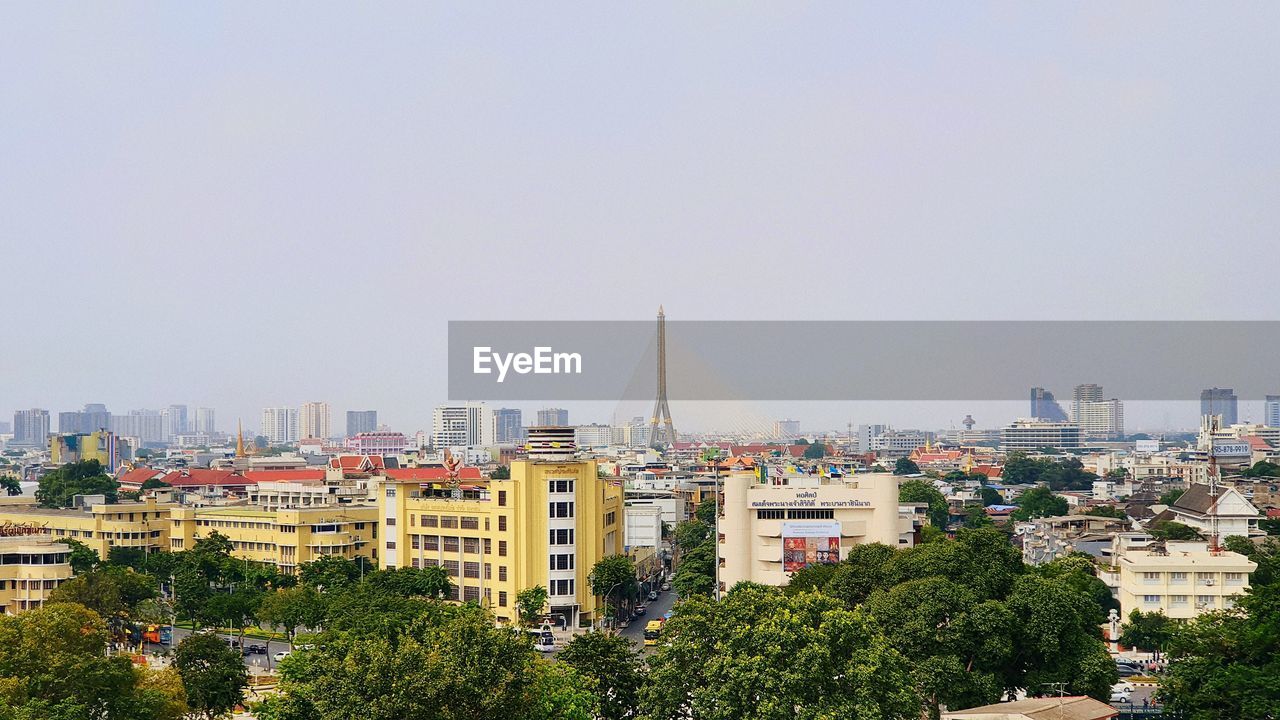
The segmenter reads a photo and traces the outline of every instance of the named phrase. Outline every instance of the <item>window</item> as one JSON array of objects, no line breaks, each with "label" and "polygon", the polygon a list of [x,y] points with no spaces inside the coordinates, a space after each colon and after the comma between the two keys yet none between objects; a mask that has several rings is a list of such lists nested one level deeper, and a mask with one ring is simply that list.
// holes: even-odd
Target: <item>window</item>
[{"label": "window", "polygon": [[574,529],[551,529],[549,532],[549,545],[574,545]]},{"label": "window", "polygon": [[551,518],[570,518],[574,517],[574,502],[554,502],[549,504],[549,514]]},{"label": "window", "polygon": [[557,596],[570,596],[574,595],[574,580],[569,579],[567,580],[554,580],[550,581],[551,588],[550,595]]},{"label": "window", "polygon": [[498,594],[498,603],[499,607],[507,607],[507,592],[501,590]]},{"label": "window", "polygon": [[1170,584],[1186,584],[1189,575],[1185,572],[1171,572],[1169,580]]},{"label": "window", "polygon": [[1147,605],[1158,605],[1160,602],[1160,595],[1143,595],[1143,603]]},{"label": "window", "polygon": [[434,515],[427,515],[425,514],[420,516],[420,523],[422,527],[439,527],[438,516]]},{"label": "window", "polygon": [[549,493],[570,493],[574,492],[574,480],[570,479],[562,479],[558,480],[549,480]]},{"label": "window", "polygon": [[455,536],[447,536],[443,538],[444,545],[443,548],[445,552],[457,552],[459,549],[459,538]]},{"label": "window", "polygon": [[786,519],[834,519],[834,510],[786,510]]},{"label": "window", "polygon": [[456,529],[459,525],[458,517],[454,516],[440,516],[440,527],[443,528]]},{"label": "window", "polygon": [[1243,581],[1243,574],[1238,572],[1229,572],[1224,574],[1224,579],[1227,584],[1241,584]]},{"label": "window", "polygon": [[501,582],[505,582],[507,579],[507,566],[500,565],[498,568],[498,580]]},{"label": "window", "polygon": [[498,530],[504,533],[507,529],[507,517],[504,515],[498,517]]},{"label": "window", "polygon": [[570,570],[574,569],[574,554],[554,554],[550,556],[550,570]]},{"label": "window", "polygon": [[1196,603],[1197,607],[1206,608],[1216,608],[1216,604],[1215,597],[1210,595],[1196,595]]},{"label": "window", "polygon": [[424,536],[424,550],[439,550],[440,544],[440,536],[433,535]]},{"label": "window", "polygon": [[480,549],[480,542],[478,538],[463,538],[463,551],[466,553],[479,553]]},{"label": "window", "polygon": [[483,538],[483,550],[484,554],[492,554],[492,542],[490,538]]},{"label": "window", "polygon": [[449,576],[456,577],[459,573],[459,562],[455,560],[444,560],[443,566]]},{"label": "window", "polygon": [[480,576],[480,563],[468,561],[463,564],[463,576],[467,578],[474,578],[478,579]]},{"label": "window", "polygon": [[498,543],[498,555],[504,558],[507,554],[507,541],[501,539]]},{"label": "window", "polygon": [[[408,515],[410,522],[410,527],[414,527],[416,525],[415,521],[417,517],[411,513]],[[363,524],[357,524],[358,530]]]},{"label": "window", "polygon": [[492,565],[489,563],[485,563],[483,566],[483,579],[488,580],[492,580]]},{"label": "window", "polygon": [[1213,583],[1213,579],[1214,573],[1208,572],[1196,572],[1196,580],[1197,584],[1205,585],[1209,585]]},{"label": "window", "polygon": [[385,497],[392,498],[396,497],[396,488],[393,486],[387,486],[385,490]]},{"label": "window", "polygon": [[[505,507],[507,503],[507,491],[503,490],[498,490],[498,506]],[[502,595],[506,595],[503,592]]]},{"label": "window", "polygon": [[757,510],[757,518],[762,520],[783,519],[785,516],[785,511],[779,509],[777,510]]},{"label": "window", "polygon": [[386,548],[391,550],[396,549],[396,542],[394,541],[387,541],[386,544]]},{"label": "window", "polygon": [[478,602],[479,598],[479,587],[468,586],[464,588],[463,595],[463,600],[466,602]]},{"label": "window", "polygon": [[411,535],[411,545],[412,549],[421,549],[421,536],[417,535]]},{"label": "window", "polygon": [[605,525],[608,526],[616,524],[616,512],[612,511],[605,514]]},{"label": "window", "polygon": [[387,517],[386,520],[385,524],[388,526],[392,526],[396,525],[396,519],[393,517]]},{"label": "window", "polygon": [[1188,602],[1188,595],[1170,595],[1170,605],[1173,607],[1179,607],[1186,606]]},{"label": "window", "polygon": [[479,529],[479,518],[474,516],[463,516],[460,520],[460,527],[463,529],[473,529],[471,530]]},{"label": "window", "polygon": [[1143,572],[1143,580],[1144,584],[1158,584],[1159,582],[1161,573],[1157,572]]}]

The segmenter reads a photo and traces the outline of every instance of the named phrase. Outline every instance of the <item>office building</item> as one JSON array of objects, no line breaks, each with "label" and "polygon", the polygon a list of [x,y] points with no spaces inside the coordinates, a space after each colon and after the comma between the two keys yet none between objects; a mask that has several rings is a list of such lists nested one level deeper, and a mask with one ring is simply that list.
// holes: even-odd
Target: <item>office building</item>
[{"label": "office building", "polygon": [[545,408],[537,411],[537,426],[544,427],[558,426],[564,427],[569,425],[568,412],[566,409],[554,408]]},{"label": "office building", "polygon": [[65,434],[85,434],[100,430],[106,430],[110,428],[111,415],[104,405],[95,403],[85,405],[82,411],[60,412],[58,416],[58,432]]},{"label": "office building", "polygon": [[1000,449],[1004,452],[1018,451],[1035,452],[1043,448],[1062,450],[1076,449],[1082,447],[1081,431],[1077,424],[1066,422],[1052,422],[1036,419],[1019,419],[1002,429],[1001,434]]},{"label": "office building", "polygon": [[1222,427],[1238,423],[1238,400],[1232,388],[1210,388],[1202,390],[1200,398],[1200,412],[1202,417],[1220,415],[1222,419]]},{"label": "office building", "polygon": [[1061,406],[1056,400],[1052,392],[1042,387],[1033,387],[1030,391],[1030,418],[1043,420],[1051,422],[1068,422],[1068,416]]},{"label": "office building", "polygon": [[380,538],[383,568],[444,566],[454,584],[454,600],[478,602],[503,622],[514,623],[517,617],[516,594],[539,584],[550,591],[545,612],[563,618],[571,628],[581,621],[598,619],[600,610],[587,578],[596,562],[606,556],[623,552],[623,509],[621,488],[598,476],[595,460],[573,460],[571,442],[568,457],[559,454],[564,438],[542,438],[542,428],[530,428],[530,456],[512,463],[510,480],[483,479],[475,468],[461,468],[458,477],[450,479],[442,468],[433,478],[421,470],[410,476],[388,474],[378,498],[384,536]]},{"label": "office building", "polygon": [[914,520],[899,513],[898,478],[888,473],[859,474],[848,479],[805,475],[774,477],[766,473],[763,481],[754,473],[734,473],[723,480],[723,515],[719,523],[719,584],[723,591],[744,580],[778,587],[788,583],[791,573],[813,564],[840,562],[855,545],[879,542],[892,547],[909,546],[913,543]]},{"label": "office building", "polygon": [[1280,427],[1280,395],[1267,395],[1264,402],[1263,425],[1270,427]]},{"label": "office building", "polygon": [[856,430],[856,442],[857,452],[863,454],[872,452],[872,444],[874,439],[885,432],[889,429],[887,425],[879,424],[859,424]]},{"label": "office building", "polygon": [[378,418],[376,410],[352,410],[346,412],[346,437],[353,437],[361,433],[375,432],[378,428]]},{"label": "office building", "polygon": [[298,413],[299,433],[299,439],[326,439],[330,437],[330,426],[331,412],[329,404],[325,402],[307,402],[302,405]]},{"label": "office building", "polygon": [[600,448],[606,448],[611,445],[613,437],[613,429],[611,425],[597,424],[575,426],[574,441],[578,447],[587,449]]},{"label": "office building", "polygon": [[166,442],[173,442],[178,436],[188,433],[190,429],[188,418],[188,409],[186,405],[171,405],[161,412],[162,418],[162,439]]},{"label": "office building", "polygon": [[869,450],[885,456],[894,457],[904,456],[932,441],[932,434],[916,430],[893,430],[889,429],[870,439]]},{"label": "office building", "polygon": [[1103,390],[1101,385],[1095,384],[1082,384],[1076,386],[1073,393],[1073,401],[1072,405],[1073,411],[1072,418],[1076,419],[1080,407],[1083,403],[1100,402],[1103,400]]},{"label": "office building", "polygon": [[120,466],[121,460],[120,453],[121,449],[114,434],[107,430],[98,430],[91,433],[65,434],[50,435],[50,451],[52,464],[59,465],[89,460],[97,460],[107,473],[114,473]]},{"label": "office building", "polygon": [[347,449],[353,453],[360,455],[395,455],[406,452],[409,442],[404,433],[391,431],[371,431],[359,433],[347,439],[346,444]]},{"label": "office building", "polygon": [[773,434],[774,439],[793,439],[799,436],[800,432],[800,425],[799,421],[790,419],[783,419],[774,421]]},{"label": "office building", "polygon": [[520,409],[508,408],[500,408],[495,411],[495,419],[496,427],[495,436],[496,442],[504,444],[518,444],[522,442],[524,437],[524,430],[522,420],[522,413]]},{"label": "office building", "polygon": [[1123,403],[1115,398],[1107,400],[1086,400],[1077,402],[1074,409],[1074,421],[1079,427],[1083,437],[1088,439],[1117,440],[1124,436],[1124,416]]},{"label": "office building", "polygon": [[128,437],[135,438],[144,443],[157,443],[163,441],[164,419],[160,412],[152,410],[132,410],[124,415],[112,415],[110,423],[112,432],[118,437]]},{"label": "office building", "polygon": [[218,532],[231,541],[233,557],[271,564],[285,574],[294,574],[300,565],[331,555],[352,559],[362,557],[377,565],[378,510],[375,506],[341,505],[301,508],[269,509],[259,505],[244,506],[195,508],[178,507],[171,510],[172,527],[169,537],[170,550],[177,551],[190,549],[199,538]]},{"label": "office building", "polygon": [[495,442],[495,422],[493,412],[485,403],[466,403],[459,405],[439,406],[434,409],[433,417],[432,446],[438,449],[456,447],[479,446],[492,446]]},{"label": "office building", "polygon": [[203,407],[198,407],[195,412],[195,434],[208,436],[216,433],[216,429],[215,412],[213,408]]},{"label": "office building", "polygon": [[299,414],[297,409],[288,407],[277,407],[273,408],[265,408],[262,412],[261,434],[273,445],[285,445],[295,443],[300,439],[299,432]]},{"label": "office building", "polygon": [[1237,553],[1212,549],[1207,542],[1159,542],[1139,533],[1120,533],[1115,536],[1112,552],[1112,565],[1101,568],[1100,577],[1113,591],[1121,605],[1121,617],[1126,618],[1134,611],[1159,612],[1172,619],[1189,619],[1207,612],[1230,609],[1249,588],[1249,576],[1257,567],[1256,563]]},{"label": "office building", "polygon": [[112,547],[140,548],[151,552],[169,550],[170,509],[176,506],[149,499],[142,502],[123,502],[114,504],[92,503],[85,507],[69,508],[45,508],[34,505],[34,497],[28,502],[0,505],[0,524],[33,525],[41,527],[54,539],[69,538],[78,540],[91,548],[102,558],[106,558]]},{"label": "office building", "polygon": [[6,615],[15,615],[21,612],[42,607],[54,589],[74,575],[69,560],[70,549],[68,545],[57,542],[44,533],[42,529],[33,525],[6,526],[0,540],[0,607]]},{"label": "office building", "polygon": [[48,410],[41,409],[17,410],[14,415],[13,428],[14,437],[11,444],[16,446],[37,447],[45,447],[50,430],[50,415]]}]

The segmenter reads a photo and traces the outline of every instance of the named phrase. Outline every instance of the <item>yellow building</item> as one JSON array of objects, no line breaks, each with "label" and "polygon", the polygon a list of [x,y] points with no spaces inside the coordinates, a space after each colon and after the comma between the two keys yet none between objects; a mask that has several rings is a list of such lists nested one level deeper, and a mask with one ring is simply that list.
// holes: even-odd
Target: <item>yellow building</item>
[{"label": "yellow building", "polygon": [[144,548],[150,551],[169,550],[170,509],[175,505],[157,503],[153,498],[145,501],[110,504],[97,504],[82,508],[44,508],[36,506],[33,498],[12,498],[15,502],[0,503],[0,523],[31,524],[41,528],[53,538],[70,538],[78,540],[97,552],[101,558],[106,558],[112,547]]},{"label": "yellow building", "polygon": [[1213,551],[1206,542],[1159,542],[1142,533],[1120,533],[1113,539],[1112,564],[1103,568],[1100,576],[1112,589],[1121,606],[1121,617],[1127,619],[1132,611],[1159,612],[1170,618],[1189,619],[1209,611],[1230,609],[1249,587],[1249,576],[1258,566],[1244,555],[1227,551]]},{"label": "yellow building", "polygon": [[54,435],[50,437],[50,451],[52,464],[59,465],[88,460],[97,460],[107,472],[115,472],[120,464],[120,454],[115,434],[105,429],[86,434],[68,434]]},{"label": "yellow building", "polygon": [[326,555],[335,555],[350,559],[364,557],[377,564],[378,512],[374,506],[338,506],[285,509],[267,509],[259,505],[198,508],[177,507],[172,510],[169,538],[170,550],[177,551],[191,549],[197,540],[217,531],[232,543],[234,557],[275,565],[281,572],[293,574],[298,566]]},{"label": "yellow building", "polygon": [[72,570],[69,561],[69,547],[65,544],[56,542],[33,527],[26,528],[6,526],[4,531],[17,533],[0,536],[0,606],[6,614],[15,614],[27,610],[41,607],[51,592],[64,581],[72,577]]},{"label": "yellow building", "polygon": [[500,621],[511,622],[517,618],[516,596],[519,591],[540,585],[549,590],[547,612],[561,617],[569,626],[595,619],[599,607],[587,579],[595,563],[605,556],[624,552],[622,487],[597,476],[596,461],[572,459],[572,447],[557,446],[556,453],[531,453],[531,459],[512,462],[509,480],[484,480],[474,468],[461,468],[459,476],[451,480],[444,469],[389,470],[378,493],[379,513],[383,528],[382,563],[383,568],[444,566],[452,579],[455,600],[477,602],[490,609]]}]

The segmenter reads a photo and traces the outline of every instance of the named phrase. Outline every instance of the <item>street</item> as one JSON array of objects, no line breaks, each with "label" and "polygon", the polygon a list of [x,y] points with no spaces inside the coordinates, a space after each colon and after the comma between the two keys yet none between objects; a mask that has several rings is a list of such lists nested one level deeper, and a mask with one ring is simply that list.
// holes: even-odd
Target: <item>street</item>
[{"label": "street", "polygon": [[646,614],[632,621],[628,627],[621,629],[620,634],[631,640],[638,646],[643,646],[643,635],[645,626],[649,620],[662,618],[664,614],[672,608],[676,599],[676,594],[673,589],[665,592],[660,592],[658,599],[648,603]]},{"label": "street", "polygon": [[[293,648],[289,643],[281,641],[267,641],[246,636],[245,645],[266,645],[268,650],[266,655],[257,654],[243,656],[244,664],[252,671],[259,671],[263,672],[273,670],[276,665],[274,658],[275,653],[282,651],[289,651]],[[148,643],[146,647],[146,653],[162,652],[166,649],[172,649],[183,639],[192,634],[192,630],[175,626],[172,631],[172,645],[166,646]],[[219,633],[219,637],[235,639],[239,636]]]}]

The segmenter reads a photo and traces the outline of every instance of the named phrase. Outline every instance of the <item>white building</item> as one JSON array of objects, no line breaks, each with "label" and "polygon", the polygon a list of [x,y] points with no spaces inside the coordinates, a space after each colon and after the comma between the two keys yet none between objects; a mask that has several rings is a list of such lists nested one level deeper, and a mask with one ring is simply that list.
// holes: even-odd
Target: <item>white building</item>
[{"label": "white building", "polygon": [[774,439],[792,439],[798,437],[800,433],[800,425],[799,421],[791,419],[783,419],[774,421],[773,432]]},{"label": "white building", "polygon": [[775,586],[786,585],[792,573],[811,564],[840,562],[854,545],[878,542],[894,547],[911,545],[914,518],[901,513],[898,498],[898,478],[888,473],[860,474],[846,479],[806,475],[770,477],[762,484],[754,473],[734,473],[723,480],[724,508],[718,531],[719,579],[722,590],[744,580]]},{"label": "white building", "polygon": [[1016,451],[1033,452],[1044,447],[1054,448],[1060,450],[1081,448],[1081,434],[1080,427],[1074,423],[1044,421],[1036,419],[1019,419],[1002,429],[1000,449],[1005,452]]},{"label": "white building", "polygon": [[575,442],[578,448],[607,448],[612,444],[613,436],[613,429],[611,425],[597,424],[575,426]]},{"label": "white building", "polygon": [[625,526],[624,542],[628,550],[643,547],[661,548],[663,519],[663,512],[660,507],[653,505],[627,505],[624,510]]},{"label": "white building", "polygon": [[474,446],[493,446],[496,442],[496,421],[492,409],[482,402],[457,405],[436,406],[433,415],[432,446],[437,449],[442,448]]},{"label": "white building", "polygon": [[299,417],[297,409],[288,407],[276,407],[272,408],[264,408],[262,414],[261,433],[271,444],[280,445],[295,443],[300,439],[299,430]]},{"label": "white building", "polygon": [[1076,406],[1074,419],[1084,437],[1110,440],[1119,439],[1124,435],[1124,418],[1123,403],[1117,399],[1080,402]]},{"label": "white building", "polygon": [[1206,539],[1216,533],[1220,540],[1232,536],[1247,537],[1266,534],[1258,528],[1261,512],[1241,494],[1232,488],[1219,487],[1214,490],[1205,484],[1191,484],[1186,491],[1167,509],[1149,521],[1148,526],[1165,521],[1177,522],[1194,528]]},{"label": "white building", "polygon": [[[1145,545],[1125,541],[1133,539],[1128,532],[1115,536],[1112,554],[1113,565],[1103,568],[1100,577],[1110,587],[1121,605],[1121,617],[1127,618],[1134,609],[1146,612],[1161,612],[1170,618],[1185,619],[1216,610],[1230,609],[1249,586],[1249,575],[1258,566],[1244,556],[1233,552],[1213,551],[1206,542],[1151,542]],[[1140,539],[1150,536],[1136,535]]]},{"label": "white building", "polygon": [[212,435],[216,432],[215,421],[215,412],[213,408],[203,407],[198,407],[195,412],[195,430],[196,434]]},{"label": "white building", "polygon": [[330,430],[331,409],[327,402],[307,402],[302,405],[298,413],[299,433],[299,438],[311,438],[326,439],[331,437]]}]

